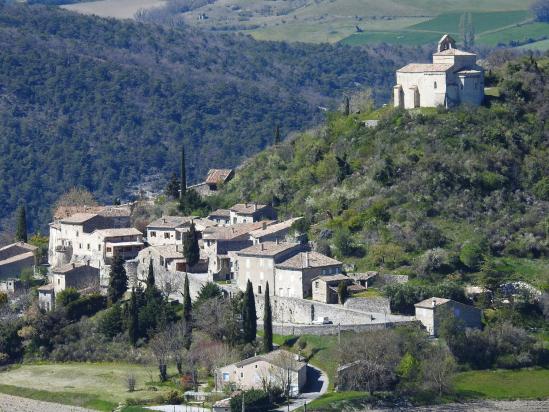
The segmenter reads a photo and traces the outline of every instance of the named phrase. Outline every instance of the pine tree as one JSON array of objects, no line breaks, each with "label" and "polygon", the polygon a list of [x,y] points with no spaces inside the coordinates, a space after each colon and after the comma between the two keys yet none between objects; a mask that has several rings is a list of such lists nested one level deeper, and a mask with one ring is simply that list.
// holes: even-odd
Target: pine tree
[{"label": "pine tree", "polygon": [[180,202],[183,202],[185,197],[187,187],[186,174],[185,152],[184,148],[182,145],[181,154],[181,161],[180,168],[181,166],[180,185],[179,185],[180,192],[179,199],[180,197]]},{"label": "pine tree", "polygon": [[267,281],[265,289],[264,318],[263,316],[264,326],[263,347],[263,351],[267,353],[273,351],[273,341],[272,318],[272,310],[270,302],[269,289],[269,284]]},{"label": "pine tree", "polygon": [[198,241],[198,236],[195,227],[194,223],[191,223],[189,230],[185,238],[185,244],[184,242],[183,252],[186,262],[188,268],[193,266],[197,264],[200,258],[200,251]]},{"label": "pine tree", "polygon": [[26,210],[25,206],[21,205],[17,210],[17,218],[16,225],[15,242],[27,242],[27,229]]},{"label": "pine tree", "polygon": [[274,143],[276,145],[280,144],[281,140],[280,131],[280,127],[277,125],[275,130]]},{"label": "pine tree", "polygon": [[170,180],[167,185],[165,190],[165,194],[170,197],[175,199],[179,199],[180,182],[178,181],[177,176],[175,173],[173,173]]},{"label": "pine tree", "polygon": [[189,349],[192,341],[192,303],[190,293],[188,274],[186,274],[184,287],[183,316],[185,323],[185,345],[186,349]]},{"label": "pine tree", "polygon": [[132,290],[129,307],[128,308],[128,317],[129,315],[128,324],[128,330],[129,340],[134,347],[139,337],[139,328],[138,311],[139,309],[137,300],[137,296],[134,287]]},{"label": "pine tree", "polygon": [[252,284],[250,280],[248,280],[245,294],[244,295],[243,311],[242,316],[243,326],[244,340],[246,343],[250,343],[254,341],[256,337],[257,333],[257,317],[256,312],[255,301]]},{"label": "pine tree", "polygon": [[110,303],[113,304],[120,300],[122,298],[128,287],[128,277],[125,270],[124,265],[124,259],[120,256],[115,257],[110,270],[110,277],[108,291],[108,298]]}]

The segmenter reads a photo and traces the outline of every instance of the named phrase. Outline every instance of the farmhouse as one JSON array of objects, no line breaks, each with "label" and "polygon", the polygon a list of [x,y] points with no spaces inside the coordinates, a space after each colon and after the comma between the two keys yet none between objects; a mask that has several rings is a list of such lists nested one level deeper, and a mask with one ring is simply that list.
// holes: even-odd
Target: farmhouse
[{"label": "farmhouse", "polygon": [[455,41],[448,35],[444,35],[438,43],[437,52],[433,54],[433,62],[429,64],[412,63],[396,71],[396,84],[393,91],[394,101],[394,106],[409,109],[421,107],[452,107],[463,103],[478,106],[484,101],[484,75],[482,67],[477,65],[475,54],[456,49]]},{"label": "farmhouse", "polygon": [[444,298],[433,297],[424,300],[415,304],[415,318],[420,321],[431,335],[437,336],[440,323],[445,317],[452,316],[458,319],[464,323],[467,328],[481,328],[481,310],[472,306]]},{"label": "farmhouse", "polygon": [[35,252],[38,247],[22,242],[17,242],[0,248],[0,279],[4,279],[10,277],[18,277],[24,269],[33,269],[35,262]]},{"label": "farmhouse", "polygon": [[276,350],[276,351],[246,359],[236,363],[220,368],[215,372],[216,386],[217,390],[220,391],[226,388],[235,389],[243,389],[262,388],[267,384],[281,388],[289,387],[290,394],[294,396],[298,395],[306,383],[307,377],[307,368],[306,364],[298,359],[298,355],[292,353],[284,350]]}]

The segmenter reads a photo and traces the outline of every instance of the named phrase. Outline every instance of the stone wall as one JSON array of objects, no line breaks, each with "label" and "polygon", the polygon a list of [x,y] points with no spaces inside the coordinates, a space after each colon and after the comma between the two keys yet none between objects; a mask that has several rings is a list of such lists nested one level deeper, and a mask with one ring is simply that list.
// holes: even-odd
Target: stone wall
[{"label": "stone wall", "polygon": [[376,287],[380,287],[388,285],[396,284],[400,284],[407,283],[408,281],[408,276],[406,275],[383,274],[382,274],[379,274],[375,277],[374,284]]},{"label": "stone wall", "polygon": [[[409,321],[366,324],[348,325],[333,325],[335,324],[327,325],[273,325],[273,333],[286,336],[299,336],[307,334],[312,335],[335,335],[340,332],[365,332],[369,331],[395,327],[396,326],[411,324],[416,323],[411,320]],[[258,322],[258,328],[262,328],[261,327]]]},{"label": "stone wall", "polygon": [[389,300],[387,298],[379,297],[373,297],[371,298],[350,298],[345,302],[344,307],[348,309],[358,310],[363,312],[386,313],[391,313],[390,308]]}]

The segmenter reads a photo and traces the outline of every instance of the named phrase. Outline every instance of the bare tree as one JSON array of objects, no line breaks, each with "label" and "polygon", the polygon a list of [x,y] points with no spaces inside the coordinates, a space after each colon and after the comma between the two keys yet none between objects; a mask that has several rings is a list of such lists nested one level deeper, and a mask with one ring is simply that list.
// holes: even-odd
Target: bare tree
[{"label": "bare tree", "polygon": [[155,283],[158,288],[166,298],[168,298],[182,290],[184,282],[184,278],[181,274],[174,272],[165,270],[161,270],[156,273],[156,279]]},{"label": "bare tree", "polygon": [[454,358],[446,345],[440,342],[436,342],[427,352],[427,356],[424,360],[422,369],[425,388],[436,390],[440,395],[447,392],[451,388],[451,383],[456,371],[456,363]]},{"label": "bare tree", "polygon": [[264,376],[262,379],[268,387],[273,387],[282,389],[286,396],[288,398],[292,396],[291,389],[294,384],[296,384],[297,374],[302,365],[300,361],[297,359],[297,355],[283,350],[279,350],[271,353],[271,362],[272,366],[266,371],[267,376]]},{"label": "bare tree", "polygon": [[349,336],[344,339],[340,348],[340,360],[341,364],[346,365],[345,372],[345,384],[347,388],[358,389],[366,389],[372,394],[375,390],[386,389],[395,379],[395,369],[400,359],[400,350],[399,348],[400,338],[394,330],[380,330],[362,334]]},{"label": "bare tree", "polygon": [[154,357],[156,359],[159,371],[159,377],[161,382],[166,381],[168,376],[167,373],[167,367],[172,351],[172,341],[170,332],[168,330],[157,333],[151,340],[150,343],[150,347]]},{"label": "bare tree", "polygon": [[229,307],[229,302],[222,298],[216,298],[212,299],[209,299],[205,301],[197,307],[195,312],[196,326],[214,339],[218,340],[222,340],[227,333],[226,313]]}]

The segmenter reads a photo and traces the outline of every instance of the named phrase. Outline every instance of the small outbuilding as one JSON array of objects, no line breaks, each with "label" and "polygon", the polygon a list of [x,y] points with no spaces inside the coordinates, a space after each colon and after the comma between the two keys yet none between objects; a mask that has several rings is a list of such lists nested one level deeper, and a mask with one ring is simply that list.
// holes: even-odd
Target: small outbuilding
[{"label": "small outbuilding", "polygon": [[416,319],[420,321],[431,335],[438,336],[438,329],[442,320],[448,316],[452,316],[463,322],[467,328],[481,328],[481,310],[473,306],[464,304],[459,302],[443,298],[433,297],[424,300],[415,304],[415,313]]}]

